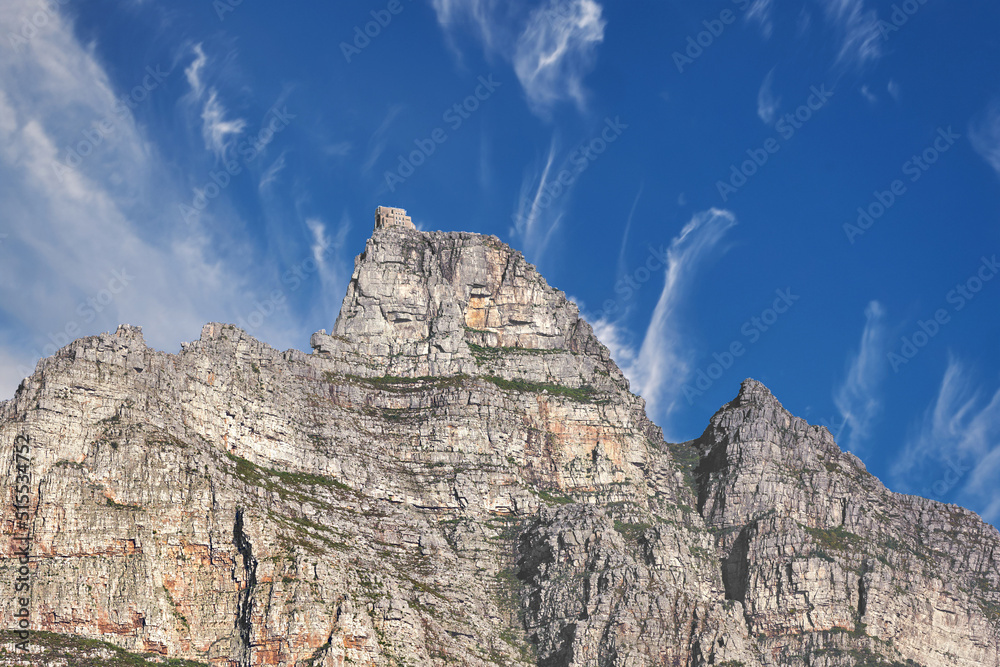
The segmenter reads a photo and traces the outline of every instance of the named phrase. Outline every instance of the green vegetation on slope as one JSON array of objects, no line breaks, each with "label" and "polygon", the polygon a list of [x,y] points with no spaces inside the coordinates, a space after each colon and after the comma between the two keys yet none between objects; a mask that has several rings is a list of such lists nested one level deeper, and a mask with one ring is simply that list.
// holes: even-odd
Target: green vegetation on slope
[{"label": "green vegetation on slope", "polygon": [[[208,667],[206,663],[174,659],[166,659],[154,654],[147,653],[142,655],[131,653],[111,643],[70,635],[32,631],[28,643],[33,652],[30,656],[30,664],[67,664],[76,667]],[[23,654],[10,652],[0,647],[0,661],[6,662],[12,658],[16,664]],[[3,630],[0,634],[0,643],[20,642],[15,633]]]}]

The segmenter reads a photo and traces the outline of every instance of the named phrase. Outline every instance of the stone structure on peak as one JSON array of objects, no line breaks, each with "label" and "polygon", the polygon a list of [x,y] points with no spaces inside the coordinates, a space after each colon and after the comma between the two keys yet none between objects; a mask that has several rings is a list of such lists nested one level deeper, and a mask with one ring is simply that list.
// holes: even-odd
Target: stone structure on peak
[{"label": "stone structure on peak", "polygon": [[[312,335],[312,353],[275,350],[232,325],[210,323],[175,355],[149,349],[138,326],[77,340],[41,362],[11,400],[0,402],[0,576],[12,593],[0,598],[0,614],[10,621],[26,607],[31,665],[106,664],[123,650],[217,667],[370,665],[561,667],[1000,667],[1000,533],[967,509],[890,492],[824,429],[793,417],[762,383],[748,379],[695,441],[669,444],[579,310],[515,250],[489,235],[417,231],[404,210],[379,207],[372,236],[358,259],[333,332]],[[26,664],[15,648],[18,634],[0,631],[0,667]],[[31,591],[14,595],[14,581],[28,575]],[[151,665],[135,654],[114,664]]]},{"label": "stone structure on peak", "polygon": [[374,230],[395,227],[401,227],[413,230],[417,229],[405,209],[382,206],[376,208]]}]

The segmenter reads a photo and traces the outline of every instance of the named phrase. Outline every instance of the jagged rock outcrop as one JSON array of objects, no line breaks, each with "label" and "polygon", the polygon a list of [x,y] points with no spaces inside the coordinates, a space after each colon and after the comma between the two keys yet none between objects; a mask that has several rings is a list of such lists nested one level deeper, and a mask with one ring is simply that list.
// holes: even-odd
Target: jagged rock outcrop
[{"label": "jagged rock outcrop", "polygon": [[[761,384],[749,380],[696,442],[669,445],[575,306],[499,239],[472,234],[424,232],[400,225],[377,228],[359,259],[333,332],[313,335],[313,354],[277,351],[229,325],[210,324],[176,355],[150,350],[136,326],[74,342],[40,363],[12,400],[0,404],[0,452],[5,490],[0,571],[12,583],[20,566],[18,535],[30,534],[30,630],[34,664],[116,660],[120,650],[218,665],[509,665],[637,667],[643,665],[848,665],[912,660],[921,665],[998,665],[1000,535],[969,511],[888,492],[824,431],[790,416]],[[19,664],[13,634],[0,643],[0,664]],[[0,601],[0,612],[12,619],[18,604],[12,593]]]},{"label": "jagged rock outcrop", "polygon": [[909,659],[926,666],[995,664],[1000,646],[1000,554],[996,530],[965,509],[888,491],[854,455],[840,451],[829,432],[790,415],[762,384],[747,379],[738,397],[714,416],[708,429],[693,445],[701,460],[696,470],[699,512],[718,536],[727,598],[743,602],[750,634],[764,635],[763,649],[785,655],[786,664],[811,664],[804,659],[817,652],[816,634],[851,635],[850,650]]}]

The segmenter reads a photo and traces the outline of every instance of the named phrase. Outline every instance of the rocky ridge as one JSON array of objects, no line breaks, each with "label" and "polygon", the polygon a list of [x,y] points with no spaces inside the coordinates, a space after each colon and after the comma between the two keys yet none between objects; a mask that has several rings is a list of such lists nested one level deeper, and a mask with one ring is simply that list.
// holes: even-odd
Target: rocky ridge
[{"label": "rocky ridge", "polygon": [[[491,236],[377,228],[359,258],[333,332],[313,335],[313,354],[274,350],[231,325],[210,324],[176,355],[150,350],[136,326],[76,341],[40,363],[12,400],[0,404],[0,452],[6,484],[0,568],[11,583],[18,568],[17,450],[28,444],[32,664],[66,664],[64,657],[110,661],[123,649],[151,660],[184,659],[212,665],[536,665],[544,666],[739,665],[1000,665],[1000,534],[968,510],[889,492],[825,431],[790,415],[763,385],[749,379],[695,442],[668,444],[580,312],[515,251]],[[0,664],[20,664],[13,635],[5,636]],[[8,619],[16,612],[12,593],[0,605]]]}]

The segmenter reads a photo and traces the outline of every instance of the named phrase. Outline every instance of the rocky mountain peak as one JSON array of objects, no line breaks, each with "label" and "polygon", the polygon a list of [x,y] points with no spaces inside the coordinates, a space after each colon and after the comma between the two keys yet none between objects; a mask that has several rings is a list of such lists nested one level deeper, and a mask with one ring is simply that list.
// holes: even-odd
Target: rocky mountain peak
[{"label": "rocky mountain peak", "polygon": [[741,384],[739,392],[734,402],[740,405],[775,405],[782,407],[770,390],[762,383],[752,378],[747,378]]},{"label": "rocky mountain peak", "polygon": [[[138,326],[75,341],[39,365],[11,401],[0,404],[0,473],[9,496],[0,513],[0,567],[12,582],[24,566],[30,570],[32,664],[149,664],[137,654],[217,666],[500,665],[559,667],[685,665],[691,667],[897,667],[1000,667],[1000,534],[967,510],[890,492],[822,429],[789,414],[763,384],[749,378],[694,442],[668,444],[579,310],[516,251],[488,235],[418,231],[399,208],[382,211],[355,267],[334,331],[312,336],[313,354],[275,350],[232,325],[211,323],[176,355],[148,349]],[[10,632],[0,639],[0,666],[20,664]],[[22,559],[19,526],[30,527],[28,567]],[[12,619],[17,601],[6,596],[0,606]]]},{"label": "rocky mountain peak", "polygon": [[562,292],[554,288],[517,252],[495,237],[469,233],[425,232],[399,225],[377,226],[358,259],[332,334],[320,332],[312,337],[312,347],[321,354],[344,359],[364,360],[373,373],[408,377],[481,374],[485,370],[505,378],[561,383],[569,386],[628,387],[625,379],[575,305]]}]

